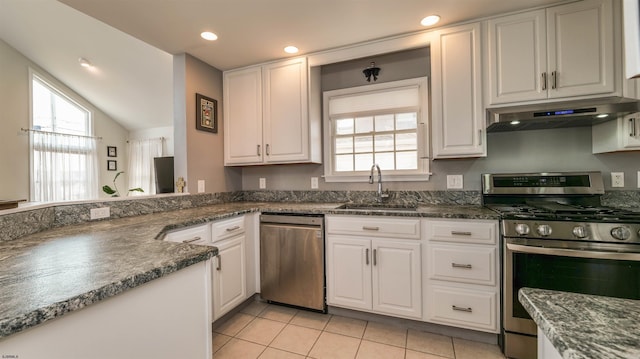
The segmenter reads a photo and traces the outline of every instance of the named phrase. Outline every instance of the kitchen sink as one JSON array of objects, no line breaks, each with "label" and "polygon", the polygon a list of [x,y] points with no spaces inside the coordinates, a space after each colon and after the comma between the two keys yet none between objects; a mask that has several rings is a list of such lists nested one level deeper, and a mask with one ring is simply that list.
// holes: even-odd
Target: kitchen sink
[{"label": "kitchen sink", "polygon": [[373,210],[378,211],[416,211],[418,207],[414,205],[398,204],[386,204],[382,203],[378,204],[372,203],[348,203],[336,207],[336,209],[356,210],[371,211]]}]

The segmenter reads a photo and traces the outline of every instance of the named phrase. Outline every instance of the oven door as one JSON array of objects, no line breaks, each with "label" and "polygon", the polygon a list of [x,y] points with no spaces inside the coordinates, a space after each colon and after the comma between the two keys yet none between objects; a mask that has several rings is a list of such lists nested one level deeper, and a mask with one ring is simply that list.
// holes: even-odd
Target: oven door
[{"label": "oven door", "polygon": [[505,238],[505,271],[503,313],[504,327],[506,331],[531,335],[536,335],[536,325],[518,300],[518,290],[523,287],[528,287],[631,299],[640,299],[640,254],[636,245],[576,243],[569,241],[541,240],[518,238]]}]

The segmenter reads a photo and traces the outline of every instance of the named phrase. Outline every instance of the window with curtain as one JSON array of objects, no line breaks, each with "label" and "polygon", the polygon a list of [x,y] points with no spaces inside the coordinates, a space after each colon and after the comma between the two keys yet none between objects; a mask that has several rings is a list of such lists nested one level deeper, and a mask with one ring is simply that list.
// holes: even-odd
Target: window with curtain
[{"label": "window with curtain", "polygon": [[130,192],[130,195],[144,195],[155,194],[156,190],[154,162],[154,157],[161,157],[163,152],[163,138],[151,139],[129,140],[128,147],[128,157],[129,161],[128,174],[128,188],[142,188],[144,192]]},{"label": "window with curtain", "polygon": [[383,172],[385,180],[398,181],[410,181],[429,180],[428,143],[428,98],[426,77],[324,92],[325,150],[325,179],[329,182],[354,182],[367,180],[373,164],[378,164]]},{"label": "window with curtain", "polygon": [[31,159],[31,200],[37,202],[94,199],[98,197],[97,150],[96,140],[92,135],[92,113],[38,75],[32,72],[31,77],[31,104],[32,102],[30,139]]}]

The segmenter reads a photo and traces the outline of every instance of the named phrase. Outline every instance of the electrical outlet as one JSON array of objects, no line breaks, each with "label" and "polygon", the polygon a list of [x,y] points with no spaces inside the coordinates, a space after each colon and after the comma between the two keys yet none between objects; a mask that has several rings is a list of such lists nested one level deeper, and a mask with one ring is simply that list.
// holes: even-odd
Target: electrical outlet
[{"label": "electrical outlet", "polygon": [[612,187],[624,187],[624,173],[622,172],[612,172],[611,175],[611,179]]},{"label": "electrical outlet", "polygon": [[96,208],[90,209],[90,219],[92,220],[97,219],[106,218],[110,217],[110,207],[102,207],[100,208]]},{"label": "electrical outlet", "polygon": [[463,175],[447,175],[447,189],[463,189]]},{"label": "electrical outlet", "polygon": [[266,178],[260,178],[259,181],[259,188],[261,189],[265,189],[266,187]]},{"label": "electrical outlet", "polygon": [[204,193],[205,191],[205,180],[198,180],[197,184],[198,186],[198,193]]},{"label": "electrical outlet", "polygon": [[311,189],[318,189],[318,177],[311,177]]}]

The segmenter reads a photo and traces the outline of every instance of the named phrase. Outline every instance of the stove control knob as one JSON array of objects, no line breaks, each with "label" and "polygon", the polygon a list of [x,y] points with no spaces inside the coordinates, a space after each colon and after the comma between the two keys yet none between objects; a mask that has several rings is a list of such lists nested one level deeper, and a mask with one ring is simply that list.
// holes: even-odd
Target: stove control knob
[{"label": "stove control knob", "polygon": [[530,233],[530,229],[528,225],[520,223],[521,224],[516,224],[515,229],[516,233],[520,235],[526,235]]},{"label": "stove control knob", "polygon": [[628,228],[624,227],[615,227],[611,229],[610,233],[613,238],[620,240],[625,240],[631,237],[631,232]]},{"label": "stove control knob", "polygon": [[537,230],[538,234],[544,237],[551,235],[552,231],[552,228],[548,225],[545,224],[537,226]]},{"label": "stove control knob", "polygon": [[577,225],[579,226],[575,226],[572,231],[573,235],[578,238],[584,238],[587,236],[587,232],[585,227],[581,225]]}]

